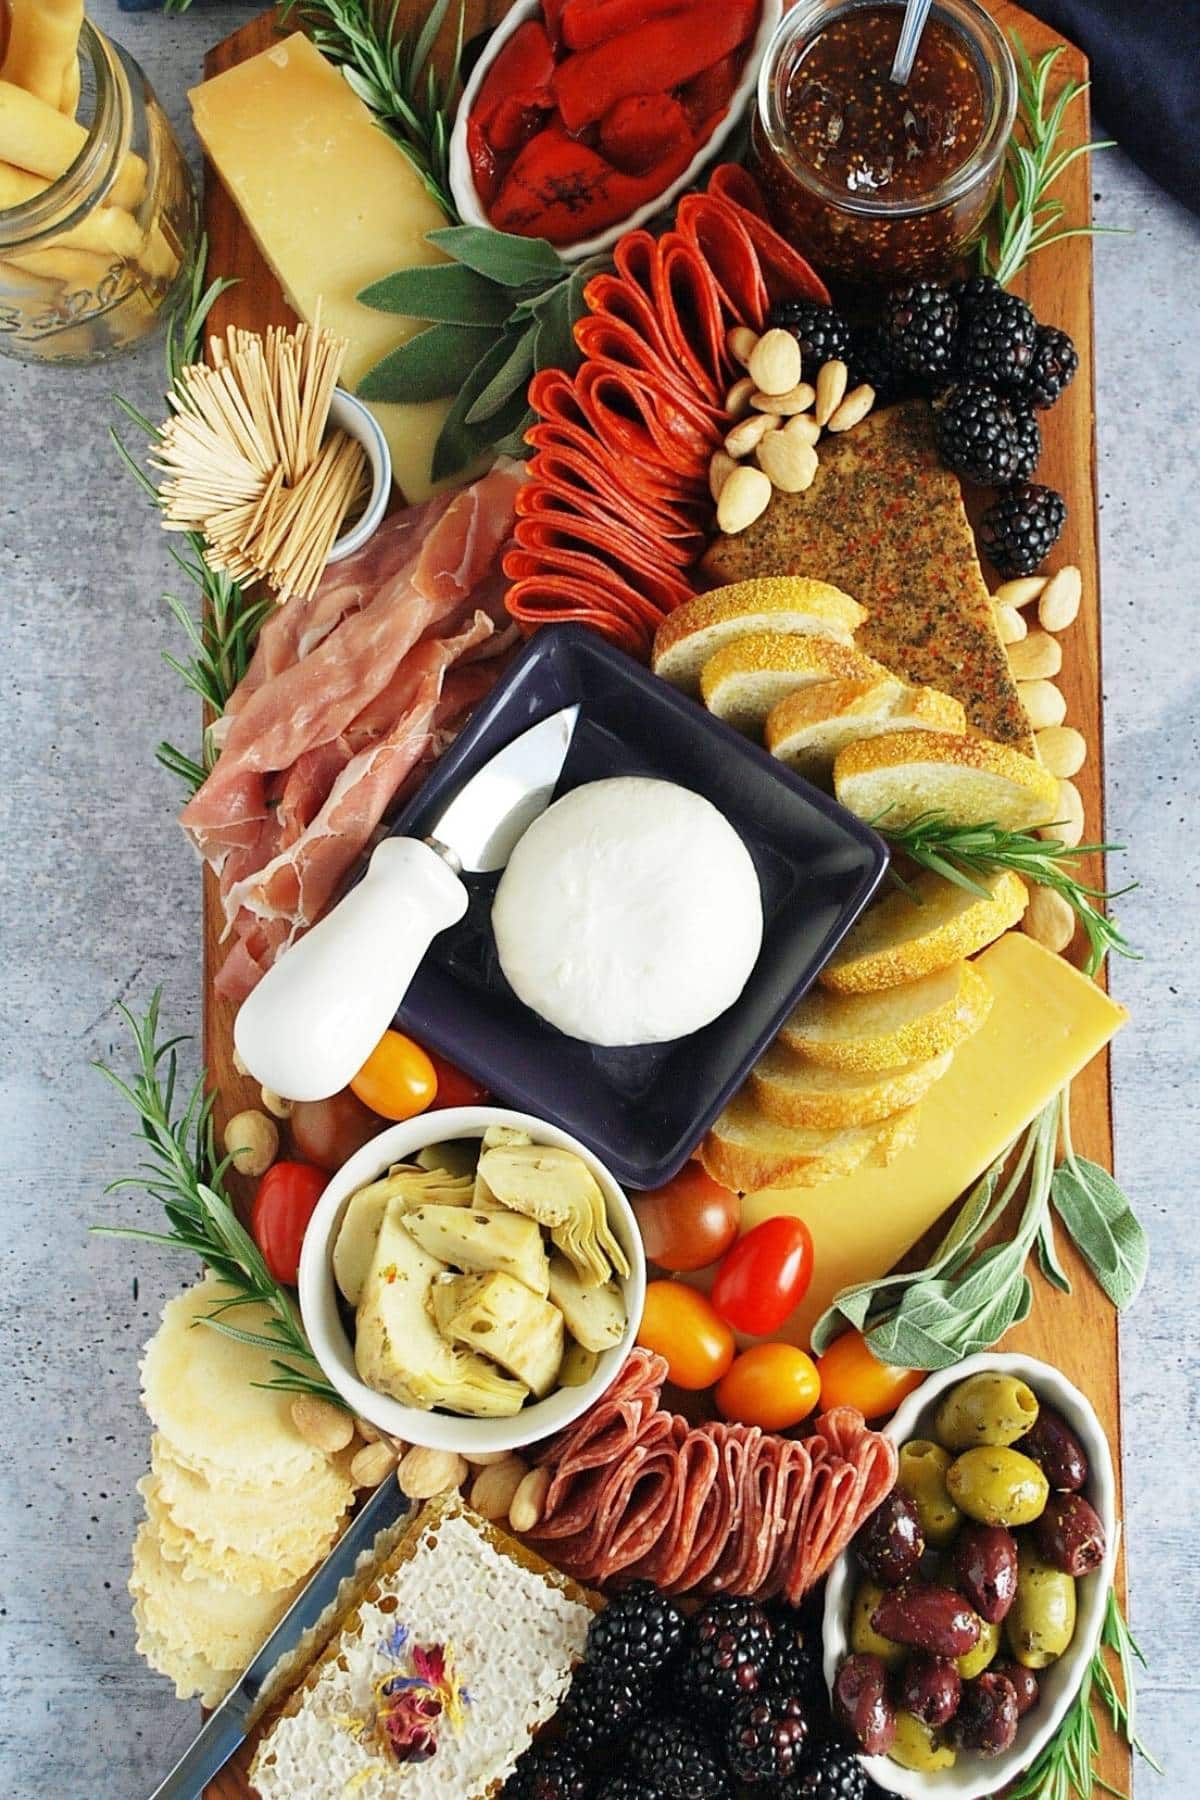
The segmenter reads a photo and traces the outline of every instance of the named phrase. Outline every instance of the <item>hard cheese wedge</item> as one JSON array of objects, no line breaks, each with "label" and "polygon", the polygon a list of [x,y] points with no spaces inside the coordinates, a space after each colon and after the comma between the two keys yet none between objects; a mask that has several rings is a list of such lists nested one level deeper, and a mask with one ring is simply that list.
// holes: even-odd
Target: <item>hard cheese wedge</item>
[{"label": "hard cheese wedge", "polygon": [[788,1336],[805,1344],[812,1325],[842,1287],[878,1277],[889,1270],[970,1185],[1066,1082],[1081,1070],[1125,1022],[1128,1014],[1087,978],[1020,932],[1010,932],[987,949],[973,965],[993,990],[994,1002],[985,1024],[957,1050],[949,1070],[925,1097],[915,1141],[887,1168],[866,1167],[807,1191],[758,1193],[745,1199],[742,1220],[744,1229],[778,1213],[800,1216],[807,1222],[814,1241],[814,1279],[804,1303],[789,1323]]},{"label": "hard cheese wedge", "polygon": [[[448,222],[401,151],[378,125],[335,67],[301,34],[293,34],[247,61],[203,83],[190,94],[196,128],[206,150],[296,312],[311,323],[320,302],[322,324],[350,340],[341,380],[352,389],[381,358],[424,328],[417,320],[370,310],[355,298],[363,286],[394,271],[444,260],[424,235]],[[372,408],[390,444],[395,480],[410,503],[428,496],[432,450],[449,402],[439,400],[418,405],[374,404]]]}]

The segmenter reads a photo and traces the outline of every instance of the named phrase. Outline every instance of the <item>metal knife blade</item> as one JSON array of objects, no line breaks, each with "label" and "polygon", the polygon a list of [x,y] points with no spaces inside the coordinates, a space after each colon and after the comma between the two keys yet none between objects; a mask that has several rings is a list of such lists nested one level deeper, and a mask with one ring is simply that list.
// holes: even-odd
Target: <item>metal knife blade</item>
[{"label": "metal knife blade", "polygon": [[392,1474],[381,1483],[252,1660],[242,1677],[211,1715],[174,1768],[155,1789],[149,1800],[201,1800],[205,1787],[234,1754],[256,1722],[256,1711],[265,1683],[282,1658],[291,1653],[336,1598],[339,1584],[354,1572],[359,1556],[373,1546],[378,1535],[398,1523],[411,1507]]},{"label": "metal knife blade", "polygon": [[569,751],[580,708],[575,704],[547,717],[510,742],[468,780],[439,818],[429,837],[435,848],[449,850],[462,869],[473,872],[493,871],[505,867],[522,834],[549,804]]}]

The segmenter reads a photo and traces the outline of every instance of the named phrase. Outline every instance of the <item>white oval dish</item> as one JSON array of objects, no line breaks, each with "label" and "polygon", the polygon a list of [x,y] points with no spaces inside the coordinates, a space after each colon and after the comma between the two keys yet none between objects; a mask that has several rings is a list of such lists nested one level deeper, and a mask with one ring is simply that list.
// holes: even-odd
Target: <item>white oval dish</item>
[{"label": "white oval dish", "polygon": [[[762,0],[762,14],[727,114],[684,171],[673,183],[622,221],[594,237],[556,248],[566,260],[577,261],[609,251],[622,237],[672,205],[676,198],[692,185],[740,121],[756,89],[760,62],[782,14],[782,0]],[[449,147],[449,186],[463,224],[494,230],[475,188],[467,146],[467,122],[480,87],[499,50],[518,27],[541,10],[541,0],[518,0],[491,36],[465,88],[459,105]]]},{"label": "white oval dish", "polygon": [[[612,1383],[633,1345],[642,1314],[645,1291],[645,1259],[633,1211],[622,1189],[600,1160],[568,1133],[526,1114],[486,1105],[429,1112],[389,1127],[365,1145],[334,1175],[316,1207],[304,1237],[299,1274],[300,1310],[313,1352],[325,1376],[357,1415],[407,1443],[472,1455],[518,1449],[563,1429],[588,1409]],[[559,1388],[513,1417],[481,1419],[409,1407],[363,1383],[356,1370],[353,1346],[342,1323],[332,1269],[332,1248],[346,1203],[355,1191],[429,1144],[463,1138],[479,1138],[490,1125],[525,1130],[536,1142],[571,1150],[585,1162],[604,1192],[611,1226],[630,1263],[630,1276],[621,1283],[628,1318],[621,1342],[602,1354],[594,1377],[579,1387]]]},{"label": "white oval dish", "polygon": [[341,429],[361,443],[366,453],[371,471],[371,492],[364,511],[349,530],[336,539],[327,559],[328,564],[338,563],[363,547],[381,523],[390,498],[392,479],[391,459],[388,443],[378,423],[366,405],[354,395],[339,387],[335,391],[330,405],[329,422],[331,426]]},{"label": "white oval dish", "polygon": [[[948,1388],[977,1373],[990,1370],[1013,1375],[1029,1384],[1040,1401],[1060,1413],[1081,1441],[1089,1461],[1089,1477],[1083,1491],[1103,1521],[1107,1552],[1100,1567],[1077,1582],[1077,1620],[1073,1642],[1058,1662],[1038,1672],[1040,1703],[1021,1721],[1012,1749],[997,1758],[962,1752],[953,1768],[932,1772],[907,1770],[886,1756],[861,1758],[870,1778],[881,1787],[908,1800],[973,1800],[1002,1791],[1028,1765],[1058,1729],[1098,1645],[1115,1565],[1118,1532],[1115,1483],[1108,1443],[1090,1401],[1053,1366],[1017,1353],[983,1353],[933,1375],[902,1403],[884,1432],[898,1447],[914,1438],[930,1435],[936,1403]],[[828,1577],[823,1622],[823,1665],[826,1682],[831,1692],[839,1663],[849,1649],[848,1624],[856,1573],[852,1547],[837,1560]]]}]

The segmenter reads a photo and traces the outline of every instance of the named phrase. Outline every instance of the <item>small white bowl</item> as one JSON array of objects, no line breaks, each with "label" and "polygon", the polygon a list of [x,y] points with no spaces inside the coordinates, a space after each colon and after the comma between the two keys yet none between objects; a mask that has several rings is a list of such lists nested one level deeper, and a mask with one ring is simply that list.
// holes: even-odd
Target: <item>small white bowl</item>
[{"label": "small white bowl", "polygon": [[[932,1800],[938,1796],[966,1800],[999,1793],[1028,1765],[1058,1729],[1098,1645],[1116,1560],[1118,1534],[1115,1481],[1108,1442],[1090,1401],[1053,1366],[1017,1353],[983,1353],[930,1377],[901,1404],[884,1432],[899,1447],[913,1438],[930,1437],[937,1403],[948,1388],[981,1371],[998,1371],[1026,1381],[1040,1401],[1058,1412],[1079,1438],[1089,1461],[1089,1475],[1083,1491],[1099,1515],[1105,1530],[1106,1554],[1101,1566],[1076,1582],[1077,1618],[1073,1643],[1057,1662],[1038,1672],[1039,1704],[1021,1720],[1012,1749],[995,1759],[963,1751],[953,1768],[932,1772],[906,1770],[886,1756],[861,1758],[872,1780],[886,1790],[911,1800]],[[839,1664],[849,1650],[849,1617],[857,1573],[852,1547],[840,1557],[828,1576],[823,1623],[823,1668],[831,1693]]]},{"label": "small white bowl", "polygon": [[[567,1132],[524,1113],[485,1105],[429,1112],[390,1127],[361,1148],[331,1180],[313,1214],[304,1237],[299,1274],[300,1311],[315,1356],[325,1375],[357,1415],[407,1443],[470,1454],[515,1450],[549,1436],[570,1424],[598,1400],[615,1378],[634,1343],[644,1304],[645,1258],[632,1208],[613,1176],[593,1154]],[[587,1164],[605,1195],[610,1226],[628,1257],[631,1273],[622,1283],[628,1323],[621,1341],[601,1355],[595,1376],[582,1386],[558,1388],[513,1417],[481,1419],[409,1407],[365,1384],[357,1374],[353,1345],[343,1325],[332,1268],[332,1249],[345,1207],[354,1192],[431,1143],[481,1136],[491,1125],[526,1130],[535,1142],[571,1150]]]},{"label": "small white bowl", "polygon": [[[759,65],[782,14],[782,0],[762,0],[760,23],[750,47],[738,86],[731,98],[727,114],[682,173],[673,183],[622,221],[594,237],[557,248],[561,256],[570,261],[582,260],[609,251],[627,232],[636,229],[672,205],[676,198],[696,183],[700,173],[739,124],[756,89]],[[463,223],[494,230],[476,190],[467,147],[467,122],[481,85],[499,50],[521,24],[540,12],[542,0],[518,0],[492,34],[464,90],[458,108],[449,148],[450,190]]]},{"label": "small white bowl", "polygon": [[368,458],[372,479],[370,496],[363,512],[350,529],[336,539],[327,559],[328,564],[337,563],[361,549],[374,533],[383,519],[390,498],[392,479],[390,451],[387,441],[378,423],[366,405],[340,386],[335,390],[329,412],[329,424],[342,430],[362,444]]}]

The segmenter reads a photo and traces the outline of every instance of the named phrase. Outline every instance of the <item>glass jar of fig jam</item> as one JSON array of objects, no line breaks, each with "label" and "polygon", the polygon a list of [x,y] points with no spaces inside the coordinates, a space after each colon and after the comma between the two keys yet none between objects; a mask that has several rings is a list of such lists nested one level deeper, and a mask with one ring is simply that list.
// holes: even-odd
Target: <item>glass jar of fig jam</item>
[{"label": "glass jar of fig jam", "polygon": [[800,0],[783,17],[762,61],[753,129],[754,161],[776,223],[821,270],[858,283],[946,273],[978,234],[995,195],[1016,110],[1016,74],[1011,54],[999,27],[975,0],[935,0],[908,83],[898,87],[889,77],[904,10],[902,0]]}]

